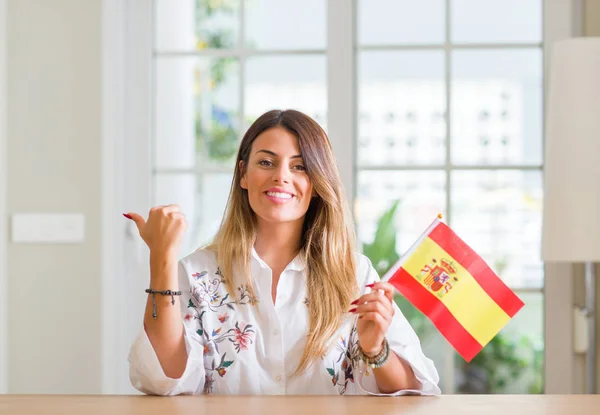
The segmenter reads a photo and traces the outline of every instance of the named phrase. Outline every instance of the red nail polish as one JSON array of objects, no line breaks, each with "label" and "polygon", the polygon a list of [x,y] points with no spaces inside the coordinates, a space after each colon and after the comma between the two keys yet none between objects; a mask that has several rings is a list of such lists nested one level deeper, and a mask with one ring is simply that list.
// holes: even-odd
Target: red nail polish
[{"label": "red nail polish", "polygon": [[352,305],[354,305],[358,304],[359,299],[358,301],[358,299],[354,301],[350,304]]},{"label": "red nail polish", "polygon": [[374,287],[375,283],[372,283],[365,286],[370,288]]},{"label": "red nail polish", "polygon": [[131,215],[124,213],[123,212],[123,216],[127,218],[128,219],[133,219]]},{"label": "red nail polish", "polygon": [[354,313],[356,310],[356,308],[351,309],[349,311],[350,313]]}]

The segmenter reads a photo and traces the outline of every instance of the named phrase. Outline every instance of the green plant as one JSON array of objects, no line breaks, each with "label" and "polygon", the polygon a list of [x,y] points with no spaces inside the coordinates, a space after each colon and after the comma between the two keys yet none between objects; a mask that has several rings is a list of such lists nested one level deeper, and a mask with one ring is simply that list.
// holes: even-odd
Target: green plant
[{"label": "green plant", "polygon": [[[465,362],[460,356],[456,354],[455,367],[459,370],[456,377],[457,391],[464,393],[502,393],[509,386],[517,382],[525,382],[522,389],[529,393],[543,393],[543,377],[542,373],[543,359],[543,348],[540,341],[534,341],[529,336],[500,332],[483,349],[470,363]],[[372,243],[363,245],[363,252],[371,261],[379,275],[384,275],[394,264],[399,258],[396,248],[397,229],[394,223],[394,219],[400,201],[396,201],[381,217],[378,221],[374,239]],[[395,301],[422,341],[436,331],[434,325],[418,310],[402,296],[396,295]],[[507,266],[505,259],[496,267],[499,272]],[[523,371],[527,374],[523,380]]]},{"label": "green plant", "polygon": [[[543,348],[539,345],[534,344],[533,340],[526,335],[519,335],[515,333],[505,333],[501,332],[493,338],[471,362],[467,363],[460,356],[456,355],[455,364],[459,369],[458,383],[457,388],[460,393],[503,393],[509,389],[513,391],[517,389],[527,393],[536,394],[543,392]],[[518,389],[514,387],[515,383],[519,385]]]},{"label": "green plant", "polygon": [[[209,115],[200,112],[204,101],[211,100],[211,94],[219,88],[226,80],[229,74],[237,68],[237,60],[233,58],[218,58],[210,62],[210,91],[203,91],[196,96],[196,142],[197,148],[206,151],[209,160],[224,162],[230,161],[236,155],[238,144],[238,128],[236,127],[238,115],[235,111],[224,109],[215,101],[210,102],[211,111]],[[236,37],[232,31],[222,27],[214,27],[209,20],[217,14],[235,16],[237,12],[235,2],[228,0],[196,0],[195,28],[198,41],[198,48],[222,49],[234,47]],[[197,73],[198,78],[201,73]]]}]

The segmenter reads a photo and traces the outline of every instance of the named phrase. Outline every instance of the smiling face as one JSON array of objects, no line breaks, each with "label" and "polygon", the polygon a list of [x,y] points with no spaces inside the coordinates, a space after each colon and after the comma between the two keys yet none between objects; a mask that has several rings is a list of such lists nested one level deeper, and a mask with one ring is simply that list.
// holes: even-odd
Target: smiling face
[{"label": "smiling face", "polygon": [[252,145],[247,165],[240,161],[240,169],[244,172],[241,178],[240,184],[242,188],[247,190],[249,203],[258,220],[270,223],[277,223],[303,221],[309,206],[313,192],[312,184],[307,174],[300,150],[297,137],[282,127],[274,127],[266,130],[256,137]]}]

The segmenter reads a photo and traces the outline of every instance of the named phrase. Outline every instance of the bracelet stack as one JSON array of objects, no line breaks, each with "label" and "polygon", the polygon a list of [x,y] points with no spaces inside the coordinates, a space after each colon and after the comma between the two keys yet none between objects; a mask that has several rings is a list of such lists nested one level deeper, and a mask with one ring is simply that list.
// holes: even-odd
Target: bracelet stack
[{"label": "bracelet stack", "polygon": [[175,296],[181,295],[181,291],[173,291],[169,290],[159,291],[150,289],[146,289],[145,292],[149,294],[152,294],[153,314],[152,315],[155,320],[157,319],[157,309],[155,299],[155,294],[159,294],[165,296],[171,296],[171,304],[173,305],[175,304],[174,297]]},{"label": "bracelet stack", "polygon": [[370,367],[373,369],[379,368],[386,364],[389,358],[390,352],[389,345],[387,339],[384,339],[382,346],[382,350],[375,356],[371,357],[365,354],[363,350],[359,347],[359,351],[363,361]]}]

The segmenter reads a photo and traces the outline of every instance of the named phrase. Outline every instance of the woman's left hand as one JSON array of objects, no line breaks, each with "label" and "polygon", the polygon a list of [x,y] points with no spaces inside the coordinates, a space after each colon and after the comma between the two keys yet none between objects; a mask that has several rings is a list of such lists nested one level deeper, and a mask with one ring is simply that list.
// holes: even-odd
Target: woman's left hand
[{"label": "woman's left hand", "polygon": [[369,355],[375,355],[380,352],[388,329],[392,321],[394,313],[393,302],[394,288],[391,284],[384,282],[379,282],[367,285],[372,291],[368,294],[363,295],[352,303],[350,312],[358,315],[357,328],[357,332],[360,346],[365,353]]}]

